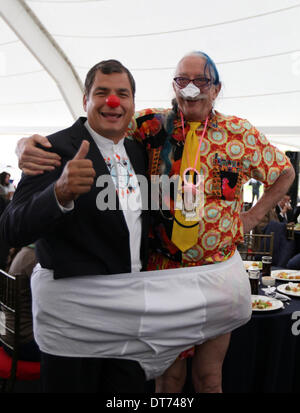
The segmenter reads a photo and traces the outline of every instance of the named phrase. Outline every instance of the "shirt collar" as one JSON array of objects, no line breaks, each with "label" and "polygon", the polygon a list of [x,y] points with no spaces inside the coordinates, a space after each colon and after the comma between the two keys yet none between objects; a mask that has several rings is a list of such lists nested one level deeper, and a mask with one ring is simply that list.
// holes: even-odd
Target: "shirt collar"
[{"label": "shirt collar", "polygon": [[101,150],[112,150],[113,148],[118,149],[124,146],[124,138],[123,138],[116,144],[110,139],[102,136],[98,134],[89,124],[87,119],[84,125],[87,129],[97,145],[100,149]]},{"label": "shirt collar", "polygon": [[211,128],[216,129],[218,129],[218,123],[219,113],[213,109],[212,109],[208,124]]},{"label": "shirt collar", "polygon": [[[212,108],[211,114],[210,112],[208,123],[208,127],[212,128],[213,129],[218,129],[219,125],[218,126],[218,122],[220,119],[220,113],[213,109]],[[174,126],[175,128],[179,128],[182,127],[180,116],[178,115],[174,122]],[[203,124],[205,123],[204,121]]]}]

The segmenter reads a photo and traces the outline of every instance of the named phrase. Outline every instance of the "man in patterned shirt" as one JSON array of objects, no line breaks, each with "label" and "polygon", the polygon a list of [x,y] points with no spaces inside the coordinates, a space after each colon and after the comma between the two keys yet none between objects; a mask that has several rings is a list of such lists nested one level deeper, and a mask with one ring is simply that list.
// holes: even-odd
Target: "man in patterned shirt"
[{"label": "man in patterned shirt", "polygon": [[[182,182],[187,183],[179,191],[183,199],[190,189],[194,193],[201,192],[203,202],[193,206],[195,211],[202,205],[201,215],[188,211],[178,211],[175,195],[160,200],[159,211],[153,211],[151,235],[152,249],[148,266],[149,270],[178,268],[198,266],[203,273],[202,281],[207,289],[211,282],[211,290],[205,297],[207,324],[211,326],[210,339],[194,348],[193,356],[193,381],[196,392],[221,392],[221,375],[223,361],[228,347],[233,324],[227,323],[227,318],[233,317],[222,305],[227,302],[228,309],[239,303],[235,311],[249,305],[250,291],[241,296],[239,283],[245,283],[246,275],[241,261],[234,264],[234,275],[223,277],[225,265],[236,259],[236,246],[243,238],[243,234],[250,231],[278,201],[286,193],[294,178],[295,174],[287,157],[268,142],[264,135],[246,120],[233,116],[226,116],[214,110],[214,103],[221,89],[219,74],[211,58],[202,52],[195,52],[184,57],[177,66],[173,82],[175,97],[172,109],[147,109],[137,113],[130,126],[128,133],[145,144],[149,158],[149,173],[154,180],[159,176],[180,176]],[[31,138],[21,140],[18,145],[19,164],[25,173],[36,174],[59,164],[59,158],[35,148],[36,142],[47,146],[47,139],[35,134]],[[157,382],[157,392],[179,392],[185,382],[186,354],[179,357]],[[265,193],[248,212],[240,213],[243,200],[242,186],[252,177],[265,184]],[[221,314],[217,317],[210,317],[219,305]],[[227,325],[222,330],[218,325]]]}]

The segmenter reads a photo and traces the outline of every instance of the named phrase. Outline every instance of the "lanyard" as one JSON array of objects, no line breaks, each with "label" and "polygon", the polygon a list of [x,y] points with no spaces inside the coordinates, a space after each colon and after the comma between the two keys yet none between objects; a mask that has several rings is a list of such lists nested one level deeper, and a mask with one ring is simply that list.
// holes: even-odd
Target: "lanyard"
[{"label": "lanyard", "polygon": [[[192,185],[186,181],[186,177],[188,172],[190,171],[194,171],[197,176],[199,176],[199,173],[196,168],[199,156],[202,143],[207,127],[208,121],[208,115],[205,122],[205,125],[200,139],[198,147],[194,164],[194,167],[189,166],[191,167],[186,168],[183,174],[184,183],[187,185]],[[183,135],[185,139],[184,122],[183,115],[181,111],[180,110],[181,119],[183,134]],[[189,158],[188,149],[187,147],[185,151],[188,165],[191,165]],[[200,184],[200,176],[196,184],[191,184],[195,187],[199,186]]]}]

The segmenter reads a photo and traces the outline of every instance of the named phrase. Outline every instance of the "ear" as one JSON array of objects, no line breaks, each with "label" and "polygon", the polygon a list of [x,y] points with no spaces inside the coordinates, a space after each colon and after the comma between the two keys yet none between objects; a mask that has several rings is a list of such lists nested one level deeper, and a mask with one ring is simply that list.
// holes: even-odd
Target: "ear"
[{"label": "ear", "polygon": [[216,99],[219,94],[219,93],[221,89],[222,85],[220,82],[218,85],[214,85],[213,88],[214,88],[213,91],[213,98]]},{"label": "ear", "polygon": [[83,107],[86,113],[87,100],[88,100],[85,94],[84,93],[83,100]]}]

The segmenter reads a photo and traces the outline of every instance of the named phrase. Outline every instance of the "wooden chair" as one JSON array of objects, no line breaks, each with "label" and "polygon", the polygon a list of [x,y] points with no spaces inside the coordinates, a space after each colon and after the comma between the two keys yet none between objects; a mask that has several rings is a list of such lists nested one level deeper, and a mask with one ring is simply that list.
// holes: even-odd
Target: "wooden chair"
[{"label": "wooden chair", "polygon": [[[16,380],[38,380],[40,376],[40,363],[18,360],[18,350],[20,339],[20,315],[22,311],[20,304],[20,293],[23,283],[28,281],[28,277],[24,275],[10,275],[0,269],[0,334],[0,341],[12,350],[12,356],[9,356],[2,346],[0,349],[0,378],[2,382],[1,392],[13,392],[14,386]],[[7,325],[5,318],[6,313],[14,316],[14,320],[12,328]],[[12,338],[12,343],[6,339],[9,334]]]},{"label": "wooden chair", "polygon": [[274,234],[273,232],[270,234],[262,234],[248,233],[244,235],[244,242],[238,245],[238,250],[243,260],[250,261],[261,260],[261,257],[268,255],[272,256],[274,243]]}]

